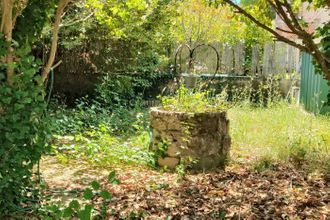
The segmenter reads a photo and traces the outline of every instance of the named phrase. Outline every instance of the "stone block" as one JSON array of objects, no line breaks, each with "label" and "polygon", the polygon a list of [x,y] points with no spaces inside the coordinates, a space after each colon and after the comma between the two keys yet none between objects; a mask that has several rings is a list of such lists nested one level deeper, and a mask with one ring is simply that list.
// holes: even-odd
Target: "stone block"
[{"label": "stone block", "polygon": [[172,143],[168,148],[166,152],[167,155],[171,157],[178,157],[180,154],[180,149],[178,145],[177,144],[179,143]]},{"label": "stone block", "polygon": [[177,158],[171,157],[167,157],[161,158],[162,157],[158,158],[158,163],[160,166],[165,167],[165,166],[171,169],[174,169],[179,163],[179,159]]}]

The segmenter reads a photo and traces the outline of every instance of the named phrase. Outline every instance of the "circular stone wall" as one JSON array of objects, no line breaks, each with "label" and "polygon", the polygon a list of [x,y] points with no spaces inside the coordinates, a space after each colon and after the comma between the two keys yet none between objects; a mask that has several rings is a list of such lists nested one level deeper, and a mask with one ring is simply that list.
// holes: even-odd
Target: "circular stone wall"
[{"label": "circular stone wall", "polygon": [[229,136],[229,122],[225,111],[220,112],[200,113],[189,113],[166,111],[159,108],[152,108],[150,114],[150,120],[152,132],[152,148],[156,153],[158,157],[158,164],[173,169],[176,165],[181,164],[189,165],[194,170],[210,170],[220,168],[224,168],[227,160],[231,143],[231,140]]}]

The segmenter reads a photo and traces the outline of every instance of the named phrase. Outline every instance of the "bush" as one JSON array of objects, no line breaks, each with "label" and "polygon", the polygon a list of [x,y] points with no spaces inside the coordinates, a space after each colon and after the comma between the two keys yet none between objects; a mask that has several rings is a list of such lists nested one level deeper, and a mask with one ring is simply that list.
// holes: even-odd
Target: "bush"
[{"label": "bush", "polygon": [[166,83],[170,79],[173,77],[172,73],[165,73],[158,71],[150,70],[147,72],[137,72],[122,74],[115,74],[107,73],[102,77],[101,82],[97,85],[96,90],[97,95],[98,93],[97,101],[107,108],[113,109],[119,107],[126,107],[131,108],[135,106],[140,99],[154,97],[161,92],[161,85]]},{"label": "bush", "polygon": [[77,134],[86,131],[97,129],[101,126],[105,126],[108,131],[116,135],[127,135],[132,134],[143,127],[144,128],[148,127],[146,120],[147,115],[145,110],[141,107],[141,103],[138,98],[130,109],[129,107],[119,105],[110,110],[102,104],[97,101],[88,102],[86,98],[78,100],[76,108],[69,108],[55,100],[52,101],[50,110],[50,114],[52,121],[52,129],[54,133],[59,135],[72,134]]},{"label": "bush", "polygon": [[129,102],[133,101],[136,95],[134,90],[134,86],[132,78],[128,76],[120,75],[113,75],[107,74],[103,76],[102,81],[99,85],[98,83],[96,90],[99,95],[98,100],[98,101],[102,103],[109,108],[115,108],[119,106],[125,106],[129,107],[131,103]]}]

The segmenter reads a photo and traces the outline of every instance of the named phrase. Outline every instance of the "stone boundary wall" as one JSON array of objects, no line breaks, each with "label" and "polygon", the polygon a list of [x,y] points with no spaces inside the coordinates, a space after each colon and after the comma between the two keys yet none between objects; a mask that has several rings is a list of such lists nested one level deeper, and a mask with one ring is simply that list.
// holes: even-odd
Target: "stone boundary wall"
[{"label": "stone boundary wall", "polygon": [[[152,131],[152,150],[154,150],[158,156],[158,164],[172,169],[181,163],[188,165],[194,170],[212,170],[224,167],[228,158],[231,141],[229,134],[229,122],[226,111],[219,112],[199,113],[189,113],[166,111],[159,108],[151,108],[150,115],[150,123]],[[193,164],[191,160],[195,161]]]}]

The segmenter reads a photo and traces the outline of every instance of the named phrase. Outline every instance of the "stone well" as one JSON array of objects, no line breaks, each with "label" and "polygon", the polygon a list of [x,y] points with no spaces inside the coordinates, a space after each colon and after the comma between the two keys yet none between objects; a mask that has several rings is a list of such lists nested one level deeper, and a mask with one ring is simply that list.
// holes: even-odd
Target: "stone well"
[{"label": "stone well", "polygon": [[[226,111],[216,112],[194,113],[190,113],[167,111],[160,108],[152,108],[150,114],[150,120],[152,132],[152,149],[157,152],[158,158],[158,164],[172,169],[181,162],[185,164],[190,163],[192,170],[211,170],[220,168],[224,168],[227,160],[231,143],[231,140],[229,136],[229,121],[227,117]],[[192,160],[195,161],[194,163],[188,162]]]}]

